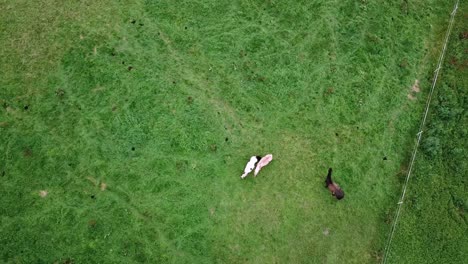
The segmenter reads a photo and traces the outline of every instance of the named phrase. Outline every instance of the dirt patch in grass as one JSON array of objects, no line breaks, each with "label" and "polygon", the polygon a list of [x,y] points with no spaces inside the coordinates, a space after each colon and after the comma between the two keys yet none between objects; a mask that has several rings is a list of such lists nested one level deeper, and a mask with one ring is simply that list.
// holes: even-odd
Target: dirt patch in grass
[{"label": "dirt patch in grass", "polygon": [[460,32],[459,37],[460,40],[463,40],[468,39],[468,31],[463,31],[465,32]]},{"label": "dirt patch in grass", "polygon": [[97,222],[96,220],[92,219],[88,221],[88,226],[92,228],[94,228],[96,226]]},{"label": "dirt patch in grass", "polygon": [[413,101],[417,99],[416,97],[411,94],[408,94],[407,97],[408,99]]},{"label": "dirt patch in grass", "polygon": [[23,152],[23,156],[27,158],[30,157],[34,156],[33,155],[33,152],[31,148],[28,147],[24,149]]},{"label": "dirt patch in grass", "polygon": [[98,185],[98,181],[93,177],[90,176],[85,178],[90,181],[93,185],[97,186]]},{"label": "dirt patch in grass", "polygon": [[55,93],[58,98],[62,99],[64,97],[65,93],[66,92],[62,89],[57,89]]},{"label": "dirt patch in grass", "polygon": [[408,99],[413,101],[417,99],[415,95],[421,91],[420,87],[420,83],[419,80],[416,79],[410,90],[410,91],[407,96]]},{"label": "dirt patch in grass", "polygon": [[416,79],[414,84],[413,85],[411,89],[412,92],[419,93],[420,91],[420,86],[419,86],[420,84],[419,80]]}]

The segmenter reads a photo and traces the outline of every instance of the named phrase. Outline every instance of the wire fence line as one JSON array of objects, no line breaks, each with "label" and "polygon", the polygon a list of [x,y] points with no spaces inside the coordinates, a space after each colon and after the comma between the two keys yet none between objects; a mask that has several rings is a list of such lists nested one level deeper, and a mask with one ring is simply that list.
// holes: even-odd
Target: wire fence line
[{"label": "wire fence line", "polygon": [[450,15],[450,20],[448,28],[446,34],[444,44],[439,57],[436,70],[434,72],[434,77],[432,83],[430,92],[427,98],[426,103],[424,114],[420,124],[419,129],[417,135],[417,140],[414,146],[410,163],[400,199],[399,200],[392,226],[384,251],[384,253],[381,264],[385,264],[387,262],[388,256],[393,238],[399,218],[401,209],[403,204],[412,170],[420,143],[430,106],[431,101],[438,77],[440,71],[442,67],[442,63],[444,58],[448,42],[451,32],[453,26],[454,20],[459,4],[459,0],[457,0],[454,6],[453,10]]}]

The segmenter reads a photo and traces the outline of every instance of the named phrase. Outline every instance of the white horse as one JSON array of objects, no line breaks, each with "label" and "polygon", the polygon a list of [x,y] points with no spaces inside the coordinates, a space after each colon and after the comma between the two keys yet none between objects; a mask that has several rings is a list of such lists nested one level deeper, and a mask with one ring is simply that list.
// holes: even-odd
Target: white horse
[{"label": "white horse", "polygon": [[255,166],[257,163],[261,158],[260,156],[252,156],[246,166],[244,170],[244,172],[241,176],[241,179],[245,178],[255,167]]}]

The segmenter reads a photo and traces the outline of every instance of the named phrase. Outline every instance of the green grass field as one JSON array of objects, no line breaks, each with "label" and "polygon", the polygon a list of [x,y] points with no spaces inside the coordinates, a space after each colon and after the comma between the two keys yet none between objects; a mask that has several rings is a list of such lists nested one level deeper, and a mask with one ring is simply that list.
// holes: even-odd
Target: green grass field
[{"label": "green grass field", "polygon": [[[116,1],[0,0],[0,187],[0,262],[12,263],[376,263],[380,261],[412,148],[453,3],[449,1],[275,1]],[[251,154],[274,154],[274,161],[255,178],[239,179]],[[322,185],[329,166],[334,168],[334,177],[347,194],[344,200],[336,201]],[[421,92],[410,92],[415,80],[419,80]],[[467,15],[466,3],[461,3],[460,17]]]},{"label": "green grass field", "polygon": [[462,5],[453,28],[444,67],[439,76],[440,77],[429,117],[429,123],[426,127],[425,135],[416,164],[406,200],[389,258],[390,263],[464,263],[468,258],[468,221],[466,213],[468,209],[468,184],[467,180],[468,170],[468,126],[468,93],[468,62],[467,58],[468,44],[468,9],[466,4]]}]

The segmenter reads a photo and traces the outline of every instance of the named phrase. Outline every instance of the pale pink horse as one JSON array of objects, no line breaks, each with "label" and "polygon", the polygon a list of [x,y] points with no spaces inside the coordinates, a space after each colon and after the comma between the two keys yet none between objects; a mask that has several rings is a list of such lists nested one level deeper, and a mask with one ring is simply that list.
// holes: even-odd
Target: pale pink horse
[{"label": "pale pink horse", "polygon": [[257,175],[262,168],[267,165],[272,161],[273,157],[273,155],[271,154],[269,154],[260,159],[260,160],[257,164],[256,168],[255,169],[254,176],[258,176]]}]

